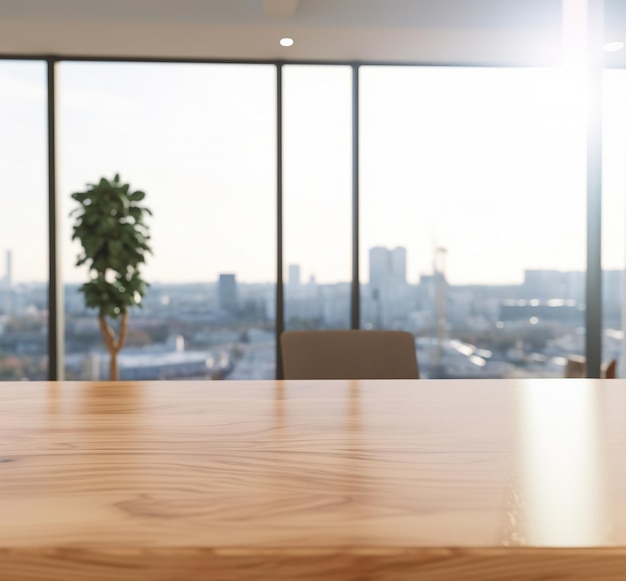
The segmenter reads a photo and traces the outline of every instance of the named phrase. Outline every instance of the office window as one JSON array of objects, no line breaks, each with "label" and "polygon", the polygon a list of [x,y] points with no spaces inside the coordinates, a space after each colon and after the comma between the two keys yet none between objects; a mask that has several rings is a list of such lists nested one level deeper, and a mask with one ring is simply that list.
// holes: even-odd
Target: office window
[{"label": "office window", "polygon": [[562,376],[567,355],[584,351],[584,274],[586,249],[585,196],[585,108],[577,78],[565,70],[434,67],[361,67],[361,139],[361,324],[367,328],[401,328],[415,333],[421,370],[426,377],[481,377]]},{"label": "office window", "polygon": [[283,163],[284,265],[285,328],[289,329],[346,328],[350,327],[350,310],[352,191],[352,119],[351,115],[352,71],[349,66],[302,66],[291,65],[283,67]]},{"label": "office window", "polygon": [[0,199],[0,380],[32,379],[39,380],[47,378],[48,303],[47,298],[48,275],[47,178],[47,117],[46,64],[40,61],[0,60],[0,175],[2,179],[2,195]]},{"label": "office window", "polygon": [[626,70],[605,70],[603,80],[603,124],[602,133],[603,173],[602,177],[603,195],[602,230],[603,292],[603,351],[602,356],[605,363],[612,359],[618,359],[618,375],[624,378],[623,355],[623,333],[624,271],[626,267],[625,239],[626,212]]},{"label": "office window", "polygon": [[144,274],[151,284],[142,308],[131,312],[128,341],[119,358],[121,379],[220,378],[273,378],[275,373],[276,171],[276,71],[272,65],[234,65],[64,62],[59,67],[60,190],[62,194],[63,236],[63,270],[66,306],[66,374],[68,378],[106,377],[107,357],[98,329],[95,313],[86,311],[78,287],[86,278],[86,272],[74,266],[78,245],[71,243],[70,193],[85,189],[85,184],[119,173],[132,187],[146,192],[145,204],[155,213],[150,220],[153,251]]}]

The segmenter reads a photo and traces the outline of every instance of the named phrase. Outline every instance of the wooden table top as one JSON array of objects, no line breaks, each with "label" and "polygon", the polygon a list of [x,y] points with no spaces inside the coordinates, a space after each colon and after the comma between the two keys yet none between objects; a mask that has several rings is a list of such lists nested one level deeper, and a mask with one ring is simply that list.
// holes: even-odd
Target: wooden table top
[{"label": "wooden table top", "polygon": [[528,380],[264,381],[216,382],[118,382],[0,383],[0,580],[186,580],[205,579],[367,581],[469,579],[482,581],[568,579],[621,580],[626,579],[626,380],[536,379]]}]

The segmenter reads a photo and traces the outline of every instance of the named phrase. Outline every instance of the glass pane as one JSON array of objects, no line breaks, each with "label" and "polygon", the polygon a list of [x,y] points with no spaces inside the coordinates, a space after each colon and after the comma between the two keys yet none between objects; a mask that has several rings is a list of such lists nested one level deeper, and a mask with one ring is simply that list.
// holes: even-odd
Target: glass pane
[{"label": "glass pane", "polygon": [[146,192],[145,204],[154,212],[150,222],[154,255],[149,258],[144,277],[151,283],[142,309],[131,312],[128,341],[120,356],[121,379],[220,378],[271,378],[275,377],[276,167],[276,68],[268,65],[236,65],[105,63],[63,63],[60,67],[60,153],[61,187],[64,196],[63,255],[66,290],[66,377],[86,378],[107,377],[107,357],[94,312],[86,310],[78,289],[88,273],[74,266],[79,247],[71,242],[70,193],[85,190],[85,184],[120,173],[122,180]]},{"label": "glass pane", "polygon": [[562,376],[567,355],[579,351],[583,334],[583,271],[585,267],[585,109],[578,77],[564,70],[475,68],[361,67],[361,204],[362,326],[407,329],[416,335],[418,356],[424,377]]},{"label": "glass pane", "polygon": [[47,379],[48,304],[47,299],[48,275],[48,248],[47,125],[46,64],[38,61],[0,60],[0,171],[3,194],[0,204],[0,307],[0,380],[30,379],[35,380]]},{"label": "glass pane", "polygon": [[285,285],[285,325],[286,329],[319,328],[348,328],[350,323],[352,165],[351,68],[346,66],[292,66],[283,68],[283,119],[284,181],[283,185]]},{"label": "glass pane", "polygon": [[603,81],[603,126],[602,133],[603,173],[602,177],[603,193],[602,235],[603,289],[603,316],[604,320],[603,347],[603,360],[605,364],[615,358],[618,362],[618,375],[624,378],[623,355],[623,308],[624,296],[623,275],[626,264],[625,246],[626,200],[626,70],[605,70]]}]

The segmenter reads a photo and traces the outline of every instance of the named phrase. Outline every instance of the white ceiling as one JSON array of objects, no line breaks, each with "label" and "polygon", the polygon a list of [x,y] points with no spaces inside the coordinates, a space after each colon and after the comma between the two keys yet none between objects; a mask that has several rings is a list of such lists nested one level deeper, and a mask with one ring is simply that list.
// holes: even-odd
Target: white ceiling
[{"label": "white ceiling", "polygon": [[[562,56],[561,23],[561,0],[0,0],[0,55],[18,54],[43,55],[268,60],[376,61],[471,64],[550,65],[559,63]],[[626,21],[626,0],[606,0],[616,5],[615,11]],[[289,48],[279,47],[278,40],[284,36],[294,37],[295,45]]]}]

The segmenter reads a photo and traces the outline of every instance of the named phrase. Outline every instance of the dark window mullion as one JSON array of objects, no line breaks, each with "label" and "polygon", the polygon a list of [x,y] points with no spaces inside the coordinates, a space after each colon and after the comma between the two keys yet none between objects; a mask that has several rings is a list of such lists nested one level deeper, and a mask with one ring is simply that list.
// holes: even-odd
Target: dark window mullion
[{"label": "dark window mullion", "polygon": [[360,292],[359,269],[359,64],[353,64],[352,67],[352,274],[351,297],[351,329],[360,329]]},{"label": "dark window mullion", "polygon": [[56,78],[55,73],[58,60],[54,58],[47,58],[47,99],[48,177],[48,264],[49,268],[48,287],[48,376],[50,380],[62,380],[64,376],[63,290],[58,270],[58,238],[59,232],[56,178]]},{"label": "dark window mullion", "polygon": [[603,2],[598,0],[588,2],[587,46],[588,50],[587,89],[588,95],[587,128],[587,254],[586,277],[586,329],[585,348],[587,377],[599,378],[601,370],[603,325],[602,314],[602,251],[601,247],[602,177],[602,80],[603,60],[602,56],[603,32]]},{"label": "dark window mullion", "polygon": [[283,116],[282,97],[283,91],[282,64],[276,64],[277,73],[276,84],[276,117],[277,161],[276,165],[277,169],[277,253],[276,260],[277,266],[276,291],[276,379],[283,379],[282,356],[280,348],[280,336],[284,330],[284,295],[283,272],[283,141],[282,126]]}]

